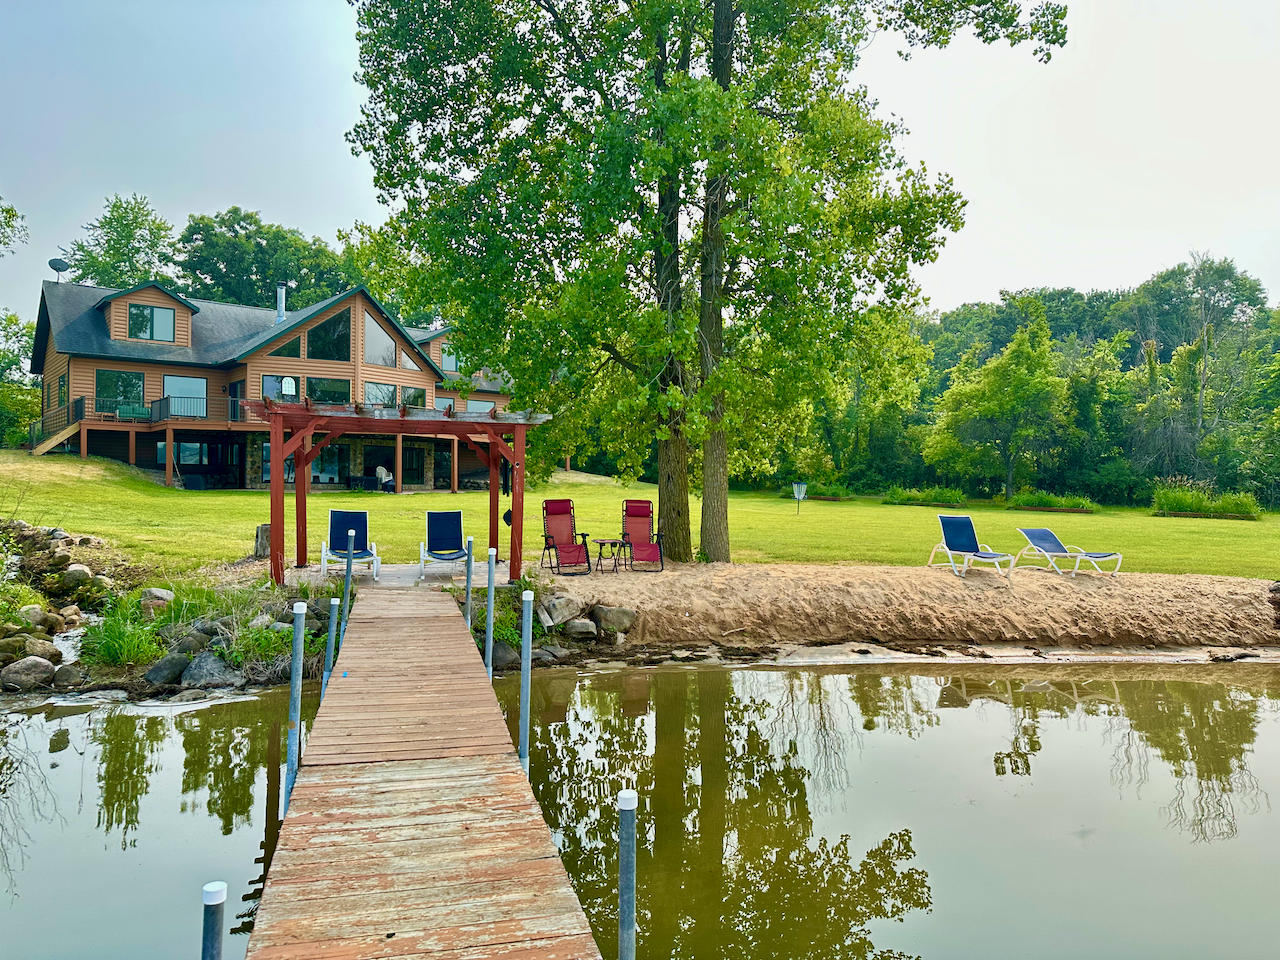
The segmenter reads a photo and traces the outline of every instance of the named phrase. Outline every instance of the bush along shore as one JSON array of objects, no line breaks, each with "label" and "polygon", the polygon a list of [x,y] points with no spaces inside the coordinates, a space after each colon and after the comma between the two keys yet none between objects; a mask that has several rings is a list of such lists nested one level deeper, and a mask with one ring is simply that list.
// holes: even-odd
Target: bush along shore
[{"label": "bush along shore", "polygon": [[[520,582],[496,586],[494,592],[493,667],[496,674],[520,669],[523,606],[522,595],[526,589],[534,592],[534,605],[532,666],[574,665],[585,660],[615,655],[616,650],[625,644],[627,633],[636,622],[638,614],[634,609],[590,603],[562,590],[555,590],[535,573],[527,574]],[[486,636],[487,608],[487,588],[472,590],[472,631],[479,651],[483,654]],[[465,592],[461,587],[446,588],[461,605],[465,606]]]},{"label": "bush along shore", "polygon": [[304,677],[317,679],[322,671],[331,597],[340,593],[341,584],[302,584],[292,590],[281,589],[264,579],[248,584],[221,584],[200,577],[157,583],[151,574],[99,540],[17,520],[0,523],[5,578],[0,585],[0,689],[7,693],[123,691],[131,699],[161,696],[197,699],[214,689],[276,684],[289,681],[293,630],[292,605],[299,600],[307,604]]}]

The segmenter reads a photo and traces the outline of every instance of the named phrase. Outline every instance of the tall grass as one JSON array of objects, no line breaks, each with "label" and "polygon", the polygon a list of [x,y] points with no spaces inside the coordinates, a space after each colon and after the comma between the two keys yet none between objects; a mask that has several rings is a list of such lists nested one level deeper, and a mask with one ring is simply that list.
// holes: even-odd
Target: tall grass
[{"label": "tall grass", "polygon": [[81,659],[86,663],[119,666],[148,664],[164,654],[165,646],[157,634],[155,623],[142,620],[139,600],[134,596],[115,599],[109,602],[101,622],[88,627],[81,646]]},{"label": "tall grass", "polygon": [[894,487],[886,492],[883,502],[888,503],[913,504],[927,504],[936,503],[954,505],[963,505],[966,501],[964,493],[961,489],[936,486],[922,489]]},{"label": "tall grass", "polygon": [[1199,514],[1259,517],[1261,508],[1253,494],[1230,492],[1216,495],[1212,481],[1202,481],[1183,476],[1175,476],[1157,480],[1152,505],[1155,513],[1166,514],[1186,513]]},{"label": "tall grass", "polygon": [[1083,509],[1092,510],[1096,509],[1096,505],[1089,497],[1071,494],[1060,495],[1032,489],[1025,489],[1020,491],[1007,501],[1007,508],[1022,507],[1037,507]]}]

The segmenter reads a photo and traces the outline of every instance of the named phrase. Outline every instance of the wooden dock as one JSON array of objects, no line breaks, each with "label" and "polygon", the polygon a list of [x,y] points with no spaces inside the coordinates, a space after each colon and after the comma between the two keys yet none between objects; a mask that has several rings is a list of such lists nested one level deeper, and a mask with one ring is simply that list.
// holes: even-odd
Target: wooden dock
[{"label": "wooden dock", "polygon": [[248,946],[249,960],[356,960],[360,958],[599,960],[600,954],[520,764],[480,657],[452,597],[426,588],[365,588],[352,613],[345,644],[307,744]]}]

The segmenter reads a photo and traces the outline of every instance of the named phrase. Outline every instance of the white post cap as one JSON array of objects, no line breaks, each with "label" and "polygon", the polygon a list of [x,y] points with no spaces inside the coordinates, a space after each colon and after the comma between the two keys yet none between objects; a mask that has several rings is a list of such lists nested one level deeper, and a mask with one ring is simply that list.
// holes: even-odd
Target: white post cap
[{"label": "white post cap", "polygon": [[468,543],[472,543],[474,540],[474,536],[468,536],[466,539]]},{"label": "white post cap", "polygon": [[354,537],[356,532],[354,528],[350,528],[347,532],[349,537]]},{"label": "white post cap", "polygon": [[492,558],[496,557],[497,553],[497,548],[491,546],[488,550],[488,555]]},{"label": "white post cap", "polygon": [[637,791],[630,789],[624,789],[618,793],[617,800],[617,806],[619,810],[633,810],[637,809],[638,803],[638,795]]},{"label": "white post cap", "polygon": [[335,596],[330,598],[330,604],[331,608],[338,606],[341,603],[340,598]]},{"label": "white post cap", "polygon": [[522,600],[525,602],[532,602],[534,598],[534,592],[531,590],[526,590],[522,592]]},{"label": "white post cap", "polygon": [[207,905],[212,905],[223,903],[226,899],[228,886],[226,882],[220,881],[215,881],[205,884],[202,889],[203,897],[203,903]]},{"label": "white post cap", "polygon": [[305,615],[307,611],[307,604],[301,600],[293,604],[292,610],[295,616],[298,615]]}]

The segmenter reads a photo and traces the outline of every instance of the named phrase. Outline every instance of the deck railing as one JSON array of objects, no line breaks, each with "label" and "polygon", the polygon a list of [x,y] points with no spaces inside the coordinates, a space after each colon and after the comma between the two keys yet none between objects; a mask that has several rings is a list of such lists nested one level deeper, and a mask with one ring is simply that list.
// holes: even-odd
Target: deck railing
[{"label": "deck railing", "polygon": [[32,422],[29,426],[29,442],[33,448],[48,437],[83,418],[85,403],[85,398],[81,397],[45,412],[39,420]]}]

